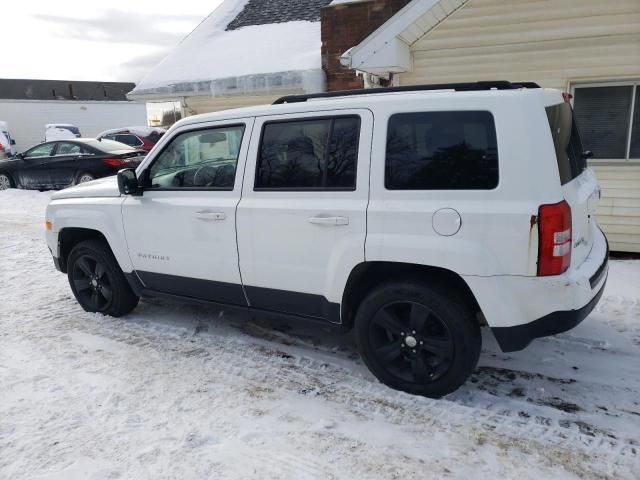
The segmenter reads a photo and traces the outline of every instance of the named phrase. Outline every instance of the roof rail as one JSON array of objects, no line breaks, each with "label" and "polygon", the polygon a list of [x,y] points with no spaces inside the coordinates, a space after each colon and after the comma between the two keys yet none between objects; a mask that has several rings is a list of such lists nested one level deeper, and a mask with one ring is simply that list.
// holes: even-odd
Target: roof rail
[{"label": "roof rail", "polygon": [[289,95],[281,97],[274,101],[273,104],[295,103],[304,102],[310,99],[323,98],[329,98],[349,96],[397,92],[410,92],[436,90],[472,91],[491,90],[508,90],[526,88],[541,88],[536,82],[524,82],[514,83],[507,81],[479,81],[480,82],[424,85],[416,85],[393,87],[383,87],[363,89],[345,90],[299,95]]}]

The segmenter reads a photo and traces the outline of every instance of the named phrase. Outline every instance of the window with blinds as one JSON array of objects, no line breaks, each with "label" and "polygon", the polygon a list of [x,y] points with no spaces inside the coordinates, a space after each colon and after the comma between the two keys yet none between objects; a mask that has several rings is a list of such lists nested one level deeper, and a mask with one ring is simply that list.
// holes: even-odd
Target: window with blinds
[{"label": "window with blinds", "polygon": [[609,85],[592,85],[576,86],[574,90],[574,113],[584,148],[593,152],[593,159],[608,160],[627,160],[631,159],[640,160],[640,89],[637,83]]}]

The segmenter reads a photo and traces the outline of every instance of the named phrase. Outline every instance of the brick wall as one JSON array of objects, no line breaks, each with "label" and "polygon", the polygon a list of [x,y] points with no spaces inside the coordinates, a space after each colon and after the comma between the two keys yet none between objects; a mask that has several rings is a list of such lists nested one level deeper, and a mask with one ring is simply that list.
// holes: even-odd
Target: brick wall
[{"label": "brick wall", "polygon": [[340,57],[345,51],[359,43],[409,2],[409,0],[366,0],[361,2],[330,5],[321,9],[322,66],[326,74],[328,91],[350,89],[363,88],[363,80],[355,74],[355,71],[340,64]]}]

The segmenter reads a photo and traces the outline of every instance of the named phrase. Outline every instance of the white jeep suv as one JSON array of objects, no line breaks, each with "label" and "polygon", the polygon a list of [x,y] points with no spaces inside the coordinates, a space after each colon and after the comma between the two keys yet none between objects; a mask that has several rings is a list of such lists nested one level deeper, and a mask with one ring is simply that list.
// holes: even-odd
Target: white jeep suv
[{"label": "white jeep suv", "polygon": [[594,218],[600,191],[574,124],[568,95],[531,84],[515,84],[503,81],[366,90],[283,97],[273,104],[188,117],[171,128],[136,170],[122,170],[117,176],[83,184],[54,194],[47,210],[47,241],[58,269],[67,273],[73,293],[84,310],[118,316],[132,311],[140,297],[155,296],[195,299],[260,314],[275,314],[353,328],[362,359],[379,380],[394,388],[435,398],[453,391],[469,377],[477,363],[481,347],[480,325],[489,325],[503,351],[523,350],[534,338],[569,330],[586,317],[600,299],[607,276],[608,245]]}]

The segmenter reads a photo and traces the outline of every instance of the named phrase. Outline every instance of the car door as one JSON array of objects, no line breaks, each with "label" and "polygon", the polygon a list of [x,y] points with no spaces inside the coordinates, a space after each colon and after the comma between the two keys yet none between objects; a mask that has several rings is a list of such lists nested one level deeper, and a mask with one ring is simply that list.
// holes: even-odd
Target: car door
[{"label": "car door", "polygon": [[74,175],[78,167],[78,162],[82,153],[82,146],[78,144],[69,142],[57,142],[52,157],[48,158],[44,161],[44,166],[47,170],[52,184],[57,187],[63,187],[72,184],[74,180]]},{"label": "car door", "polygon": [[20,164],[16,170],[19,183],[26,188],[45,188],[51,185],[51,181],[48,170],[45,167],[45,163],[52,157],[56,143],[50,142],[38,145],[26,151],[23,155]]},{"label": "car door", "polygon": [[236,242],[236,208],[240,198],[242,179],[253,119],[244,118],[226,122],[213,122],[186,126],[177,130],[152,159],[144,165],[139,173],[142,183],[147,185],[141,196],[127,196],[122,207],[123,221],[130,257],[139,278],[148,289],[166,293],[208,300],[221,303],[247,306],[241,283]]},{"label": "car door", "polygon": [[237,212],[240,267],[247,297],[252,308],[286,313],[339,323],[341,295],[351,270],[363,261],[366,229],[366,207],[368,202],[370,150],[373,115],[369,110],[342,110],[336,111],[270,116],[257,119],[245,174],[243,193]]}]

